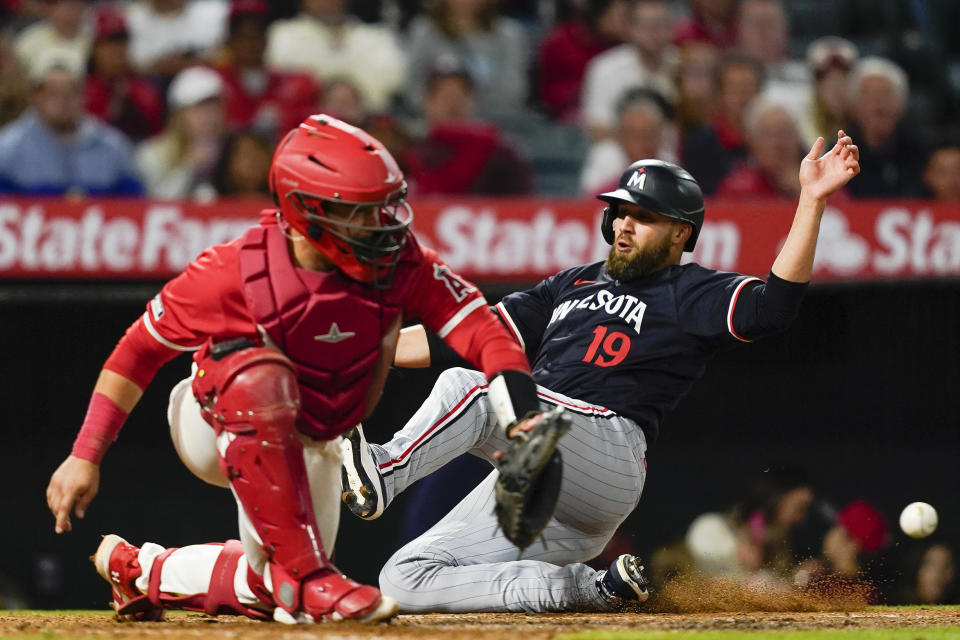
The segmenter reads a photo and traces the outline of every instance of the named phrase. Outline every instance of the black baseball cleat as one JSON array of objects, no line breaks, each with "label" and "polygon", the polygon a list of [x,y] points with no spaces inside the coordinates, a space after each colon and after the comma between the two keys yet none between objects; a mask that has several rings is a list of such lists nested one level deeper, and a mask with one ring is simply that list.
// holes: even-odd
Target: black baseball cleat
[{"label": "black baseball cleat", "polygon": [[342,463],[342,500],[354,515],[363,519],[370,520],[376,519],[382,514],[385,507],[384,500],[384,486],[377,465],[364,436],[362,427],[359,423],[355,428],[343,434],[341,443]]},{"label": "black baseball cleat", "polygon": [[596,585],[602,597],[611,605],[620,605],[645,602],[649,596],[649,583],[644,573],[644,566],[640,564],[639,558],[629,554],[623,554],[611,563],[609,569],[600,573],[597,578]]}]

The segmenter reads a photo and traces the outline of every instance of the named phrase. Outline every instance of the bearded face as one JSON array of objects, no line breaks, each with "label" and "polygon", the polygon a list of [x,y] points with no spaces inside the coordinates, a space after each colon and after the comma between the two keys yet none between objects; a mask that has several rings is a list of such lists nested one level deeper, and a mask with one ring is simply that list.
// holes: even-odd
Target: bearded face
[{"label": "bearded face", "polygon": [[669,235],[661,239],[654,245],[647,247],[639,247],[630,237],[622,240],[633,244],[633,249],[627,253],[619,250],[617,244],[625,234],[619,234],[607,257],[605,264],[607,272],[615,279],[621,281],[628,281],[648,275],[668,265],[671,245]]},{"label": "bearded face", "polygon": [[681,223],[631,203],[619,203],[618,208],[618,216],[613,222],[614,241],[605,263],[607,271],[616,280],[627,281],[646,276],[671,264],[678,262],[679,254],[675,252],[675,241],[684,242],[684,239],[677,235]]}]

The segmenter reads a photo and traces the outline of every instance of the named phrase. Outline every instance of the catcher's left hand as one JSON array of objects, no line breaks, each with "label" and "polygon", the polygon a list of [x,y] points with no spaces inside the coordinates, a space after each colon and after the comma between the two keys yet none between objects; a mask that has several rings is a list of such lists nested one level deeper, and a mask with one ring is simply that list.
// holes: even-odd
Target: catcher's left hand
[{"label": "catcher's left hand", "polygon": [[496,511],[498,522],[506,537],[522,551],[533,542],[546,525],[553,513],[559,494],[562,477],[562,457],[555,447],[560,438],[570,428],[570,421],[561,406],[550,411],[533,416],[514,427],[510,447],[498,460],[499,477],[495,485]]}]

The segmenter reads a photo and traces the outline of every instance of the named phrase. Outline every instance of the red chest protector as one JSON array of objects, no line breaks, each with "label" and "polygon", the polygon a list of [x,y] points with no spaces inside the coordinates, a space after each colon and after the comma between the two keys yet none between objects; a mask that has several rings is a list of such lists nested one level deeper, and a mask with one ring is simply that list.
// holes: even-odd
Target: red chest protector
[{"label": "red chest protector", "polygon": [[400,262],[391,288],[383,290],[363,285],[348,278],[337,270],[322,272],[297,268],[289,255],[287,239],[271,215],[244,235],[240,255],[240,269],[246,303],[254,318],[274,343],[296,364],[302,406],[297,428],[306,435],[319,439],[330,439],[354,427],[363,418],[366,393],[381,350],[381,339],[402,310],[402,301],[411,283],[419,252],[415,244],[408,245]]}]

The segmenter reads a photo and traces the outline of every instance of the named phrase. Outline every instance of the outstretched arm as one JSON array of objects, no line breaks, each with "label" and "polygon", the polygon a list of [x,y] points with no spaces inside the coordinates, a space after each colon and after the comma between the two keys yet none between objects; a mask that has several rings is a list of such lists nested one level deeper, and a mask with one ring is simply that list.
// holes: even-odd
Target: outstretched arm
[{"label": "outstretched arm", "polygon": [[[78,452],[76,444],[74,450],[52,475],[46,493],[48,506],[55,518],[55,530],[57,534],[70,531],[72,527],[70,519],[71,510],[79,518],[84,518],[86,509],[99,490],[99,460],[85,452]],[[142,394],[142,390],[137,384],[121,375],[103,368],[94,388],[88,420],[97,419],[91,414],[96,412],[98,403],[104,406],[98,411],[111,411],[122,419],[134,408]],[[115,419],[108,415],[104,420]],[[104,448],[110,443],[103,443]]]},{"label": "outstretched arm", "polygon": [[808,282],[811,277],[820,221],[828,198],[842,187],[860,171],[859,160],[859,150],[850,137],[840,129],[836,145],[821,157],[825,144],[823,137],[817,139],[809,153],[802,161],[799,174],[801,189],[797,210],[790,230],[783,246],[772,267],[772,272],[778,277],[791,282]]}]

